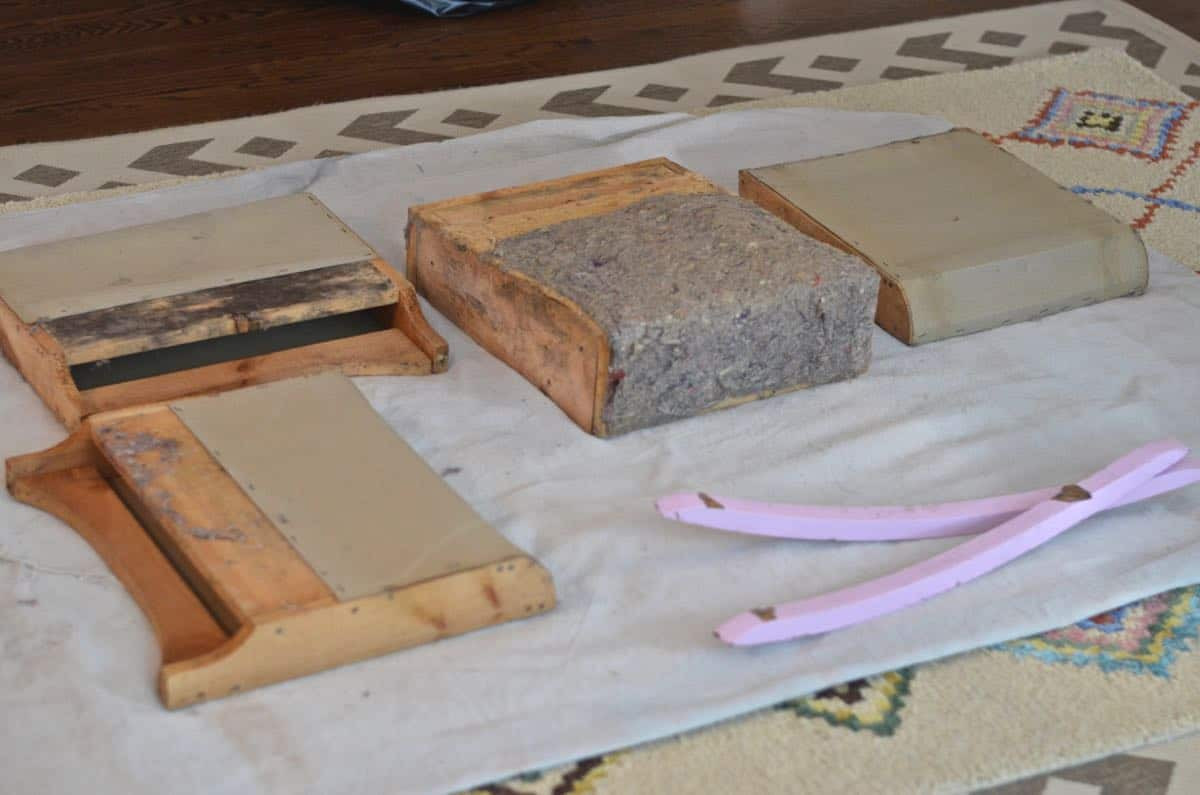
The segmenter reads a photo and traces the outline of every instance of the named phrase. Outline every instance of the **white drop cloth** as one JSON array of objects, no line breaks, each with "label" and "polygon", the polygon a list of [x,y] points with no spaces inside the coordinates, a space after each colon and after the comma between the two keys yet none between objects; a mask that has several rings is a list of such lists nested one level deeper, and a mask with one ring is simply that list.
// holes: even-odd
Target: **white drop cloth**
[{"label": "white drop cloth", "polygon": [[[655,496],[689,487],[751,498],[842,504],[929,502],[996,494],[1074,481],[1137,445],[1169,435],[1200,447],[1200,277],[1156,255],[1148,294],[911,350],[877,330],[872,369],[858,380],[807,390],[606,441],[584,435],[535,389],[428,309],[453,351],[451,371],[435,377],[358,379],[374,406],[436,469],[457,468],[447,479],[486,519],[552,569],[562,603],[551,613],[174,713],[162,710],[153,691],[158,649],[138,609],[83,541],[59,521],[0,495],[0,540],[5,558],[32,561],[34,568],[0,563],[0,788],[7,792],[218,793],[430,792],[460,787],[698,726],[841,681],[1058,626],[1130,600],[1200,579],[1200,486],[1096,518],[999,572],[900,614],[812,640],[750,650],[725,648],[709,632],[719,621],[743,609],[847,585],[932,555],[955,541],[862,545],[784,542],[733,536],[661,520],[651,508]],[[540,122],[440,144],[393,149],[337,160],[298,163],[155,193],[0,218],[0,247],[6,248],[309,189],[394,263],[402,263],[406,207],[411,204],[664,154],[733,188],[737,169],[866,146],[946,129],[942,121],[903,115],[788,110],[728,113],[695,121],[685,116]],[[45,449],[63,433],[13,369],[0,364],[0,456]]]}]

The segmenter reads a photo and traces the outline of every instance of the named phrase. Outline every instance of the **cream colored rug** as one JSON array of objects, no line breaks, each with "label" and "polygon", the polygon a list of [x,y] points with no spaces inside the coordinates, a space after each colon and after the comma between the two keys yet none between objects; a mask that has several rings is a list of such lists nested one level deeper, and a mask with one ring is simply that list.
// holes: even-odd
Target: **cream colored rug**
[{"label": "cream colored rug", "polygon": [[535,119],[640,114],[727,106],[732,103],[933,74],[998,67],[1026,60],[1093,49],[1114,49],[1127,54],[1169,81],[1200,98],[1200,51],[1193,40],[1120,0],[1070,0],[1034,6],[725,50],[644,66],[487,87],[335,103],[288,112],[111,137],[0,148],[0,203],[208,175],[489,131]]},{"label": "cream colored rug", "polygon": [[[490,793],[707,793],[711,792],[912,793],[985,791],[1000,795],[1099,793],[1106,795],[1189,795],[1200,791],[1200,736],[1186,736],[1200,729],[1200,586],[1161,595],[1041,636],[847,684],[705,730],[493,786]],[[1200,270],[1200,104],[1122,53],[1105,51],[1031,62],[1004,68],[768,100],[751,106],[820,106],[844,109],[928,113],[986,133],[1010,151],[1140,229],[1149,244]],[[1147,742],[1183,736],[1173,743],[1145,748]]]},{"label": "cream colored rug", "polygon": [[[929,113],[985,132],[1004,147],[1141,230],[1149,244],[1200,270],[1200,103],[1161,77],[1168,65],[1177,86],[1200,81],[1200,46],[1118,2],[1074,1],[874,31],[711,54],[668,64],[526,84],[401,98],[381,98],[255,118],[90,141],[0,149],[6,192],[24,183],[11,175],[37,168],[39,205],[93,197],[67,191],[101,186],[99,180],[148,182],[162,177],[211,178],[231,170],[323,154],[317,147],[363,149],[450,134],[448,124],[488,130],[535,116],[682,108],[712,104],[717,92],[730,97],[729,78],[760,81],[737,96],[767,97],[760,104]],[[1200,793],[1200,737],[1130,750],[1200,729],[1200,586],[1164,594],[1045,635],[832,688],[709,729],[492,785],[491,793],[885,792],[890,793],[966,792],[1000,784],[997,794]],[[902,76],[891,68],[937,70],[939,58],[956,73],[790,96],[822,69],[839,82]],[[1054,41],[1097,48],[1091,52],[1005,66],[995,59],[1019,60],[1055,49]],[[573,92],[575,105],[546,106],[564,92]],[[345,131],[356,124],[378,139],[356,139]],[[688,82],[702,73],[723,78],[715,82]],[[854,51],[853,36],[875,44]],[[1001,67],[957,73],[970,65]],[[914,56],[914,38],[928,49]],[[30,207],[13,201],[0,211]]]}]

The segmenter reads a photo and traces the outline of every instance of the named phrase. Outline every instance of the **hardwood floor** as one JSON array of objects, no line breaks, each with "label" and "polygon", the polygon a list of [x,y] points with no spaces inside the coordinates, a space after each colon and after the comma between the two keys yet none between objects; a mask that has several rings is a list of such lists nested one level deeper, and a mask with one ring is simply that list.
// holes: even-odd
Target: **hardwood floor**
[{"label": "hardwood floor", "polygon": [[[716,49],[1029,4],[1030,0],[665,0],[651,6],[650,0],[544,0],[467,19],[436,20],[392,1],[320,2],[305,0],[0,0],[0,145],[103,135],[275,111],[312,104],[373,96],[488,84],[639,64]],[[1135,5],[1200,39],[1200,4],[1194,0],[1134,0]]]}]

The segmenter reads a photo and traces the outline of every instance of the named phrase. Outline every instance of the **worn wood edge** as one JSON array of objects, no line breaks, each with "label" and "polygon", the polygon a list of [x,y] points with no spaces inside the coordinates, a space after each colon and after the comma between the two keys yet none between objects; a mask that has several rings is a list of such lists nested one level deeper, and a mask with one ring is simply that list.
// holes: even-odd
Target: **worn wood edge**
[{"label": "worn wood edge", "polygon": [[228,636],[146,533],[142,526],[99,470],[86,466],[49,472],[18,479],[10,488],[13,497],[56,517],[68,525],[92,547],[142,611],[158,643],[163,664],[169,664],[211,651],[225,642]]},{"label": "worn wood edge", "polygon": [[138,484],[131,482],[128,475],[105,447],[101,435],[102,424],[155,414],[168,415],[171,411],[164,405],[150,405],[135,410],[90,417],[84,427],[89,434],[91,442],[104,461],[103,466],[112,473],[110,485],[126,504],[147,535],[162,552],[174,570],[178,572],[189,588],[214,616],[225,632],[233,634],[248,623],[250,618],[220,584],[208,580],[204,573],[161,525],[143,503],[143,496]]},{"label": "worn wood edge", "polygon": [[[603,409],[608,389],[607,363],[610,357],[610,340],[602,327],[575,302],[518,270],[505,270],[488,261],[488,256],[475,251],[452,231],[430,223],[420,216],[411,216],[408,229],[408,273],[415,276],[426,300],[491,354],[505,363],[550,398],[574,422],[586,432],[596,434],[604,428],[595,422]],[[421,273],[421,262],[425,260],[425,247],[437,248],[445,245],[453,247],[459,257],[481,277],[485,274],[499,282],[498,292],[504,293],[510,305],[515,307],[519,299],[542,300],[556,304],[581,323],[588,332],[599,353],[595,365],[605,365],[604,370],[597,370],[593,384],[590,404],[585,411],[567,408],[557,388],[547,388],[533,370],[513,361],[514,353],[503,345],[503,333],[484,338],[470,331],[449,299],[460,297],[459,291],[443,296],[440,291],[432,291]]]},{"label": "worn wood edge", "polygon": [[[472,249],[478,252],[490,251],[501,240],[522,235],[534,230],[580,218],[612,212],[655,196],[674,194],[726,193],[724,189],[704,177],[664,158],[657,158],[604,169],[581,172],[563,177],[491,190],[409,208],[409,219],[422,218],[431,225],[451,230]],[[498,212],[478,217],[479,208],[494,207]],[[645,173],[656,169],[667,173]]]},{"label": "worn wood edge", "polygon": [[400,329],[384,329],[378,331],[250,357],[94,388],[81,393],[81,411],[86,415],[137,405],[158,403],[188,396],[210,394],[334,369],[348,376],[392,375],[425,375],[434,372],[430,358]]},{"label": "worn wood edge", "polygon": [[6,483],[11,492],[16,481],[61,470],[83,467],[100,467],[105,460],[92,442],[90,431],[86,428],[77,428],[61,442],[45,450],[8,458],[5,462]]},{"label": "worn wood edge", "polygon": [[[393,304],[397,299],[397,285],[368,260],[362,260],[145,300],[49,320],[40,324],[64,351],[68,364],[74,365],[268,329]],[[166,327],[157,319],[169,316],[176,326]]]},{"label": "worn wood edge", "polygon": [[[610,380],[611,342],[606,331],[573,300],[521,272],[519,268],[503,269],[489,261],[490,252],[499,240],[513,236],[489,237],[485,246],[445,216],[448,211],[480,203],[577,190],[582,183],[593,187],[587,195],[603,192],[603,180],[626,178],[640,169],[664,169],[688,184],[671,182],[649,195],[680,193],[726,193],[720,186],[666,158],[659,157],[603,169],[583,172],[553,179],[452,198],[409,208],[406,230],[406,277],[415,289],[442,313],[493,355],[499,358],[546,394],[582,429],[599,437],[609,436],[602,416],[612,387]],[[506,293],[513,307],[521,296],[554,302],[580,321],[589,332],[596,349],[590,411],[574,406],[577,401],[547,386],[532,368],[518,365],[514,360],[517,354],[503,346],[503,334],[489,335],[486,340],[470,330],[448,299],[426,284],[429,280],[422,270],[425,249],[450,249],[476,272],[490,271],[505,284],[498,292]],[[580,217],[610,212],[646,198],[639,195],[600,211],[586,203],[573,208],[574,214]],[[533,228],[564,222],[561,217]],[[620,199],[620,192],[611,195]]]},{"label": "worn wood edge", "polygon": [[581,320],[591,333],[596,344],[595,364],[596,368],[592,398],[590,424],[578,423],[580,427],[592,434],[602,438],[608,435],[606,426],[603,420],[603,412],[613,387],[609,370],[611,359],[611,338],[601,325],[576,302],[558,291],[542,283],[519,270],[511,269],[499,272],[510,275],[529,290],[538,292],[547,299],[560,305]]},{"label": "worn wood edge", "polygon": [[463,195],[424,204],[409,206],[409,218],[436,213],[457,207],[476,203],[483,199],[491,199],[527,193],[533,190],[551,190],[572,185],[579,182],[582,178],[601,178],[614,175],[619,175],[631,169],[661,167],[680,175],[691,173],[681,165],[665,157],[655,157],[611,167],[572,174],[565,176],[486,191]]},{"label": "worn wood edge", "polygon": [[77,428],[84,415],[81,396],[71,377],[65,354],[52,336],[36,325],[26,325],[4,301],[0,299],[0,345],[5,355],[47,406],[68,429]]},{"label": "worn wood edge", "polygon": [[[113,473],[110,484],[122,496],[142,526],[230,635],[259,615],[273,613],[279,604],[301,608],[336,602],[332,588],[309,565],[273,521],[176,414],[166,405],[153,405],[136,412],[100,415],[87,422],[94,444]],[[224,522],[241,537],[213,537]]]},{"label": "worn wood edge", "polygon": [[58,518],[78,533],[95,551],[141,609],[158,641],[164,665],[215,649],[227,639],[224,631],[163,555],[106,477],[108,464],[96,448],[86,422],[62,442],[46,450],[6,460],[6,482],[13,498]]},{"label": "worn wood edge", "polygon": [[389,263],[381,258],[372,259],[372,265],[393,283],[397,291],[396,303],[391,312],[390,323],[405,333],[431,360],[431,373],[445,372],[448,367],[449,357],[448,343],[434,330],[425,317],[418,300],[416,288]]},{"label": "worn wood edge", "polygon": [[611,341],[599,326],[595,324],[601,342],[597,347],[596,373],[590,433],[600,438],[606,438],[610,436],[604,417],[604,410],[614,386],[610,372],[612,354]]},{"label": "worn wood edge", "polygon": [[874,261],[835,233],[806,211],[798,207],[755,174],[753,169],[739,170],[739,194],[791,225],[803,234],[858,257],[874,268],[880,277],[879,295],[874,322],[905,344],[916,345],[912,308],[904,288],[899,279],[884,264]]},{"label": "worn wood edge", "polygon": [[163,667],[159,679],[159,694],[164,705],[171,710],[267,685],[551,610],[557,602],[551,574],[530,556],[521,556],[338,604],[257,618],[217,650],[199,657]]}]

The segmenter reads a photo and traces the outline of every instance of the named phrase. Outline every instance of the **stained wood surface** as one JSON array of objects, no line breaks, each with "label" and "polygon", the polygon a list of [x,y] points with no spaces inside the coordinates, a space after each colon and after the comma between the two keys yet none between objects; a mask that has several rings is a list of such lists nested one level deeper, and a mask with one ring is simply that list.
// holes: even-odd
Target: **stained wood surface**
[{"label": "stained wood surface", "polygon": [[60,318],[41,324],[63,347],[69,364],[78,364],[229,335],[245,333],[395,303],[397,287],[368,261],[364,261],[162,298]]},{"label": "stained wood surface", "polygon": [[5,358],[18,370],[55,416],[69,428],[77,427],[82,417],[81,398],[72,378],[62,349],[46,331],[37,326],[26,325],[0,298],[0,341]]},{"label": "stained wood surface", "polygon": [[[437,225],[458,244],[465,245],[475,252],[489,251],[499,239],[513,237],[556,223],[612,211],[656,195],[722,192],[721,187],[665,158],[656,158],[625,165],[549,180],[460,197],[410,208],[409,219],[418,218]],[[414,269],[410,259],[409,278],[419,288],[421,262]]]},{"label": "stained wood surface", "polygon": [[206,394],[245,387],[332,370],[351,376],[396,375],[427,375],[433,372],[431,360],[405,334],[395,328],[381,331],[175,372],[84,390],[79,399],[79,413],[86,415],[136,405],[160,402],[198,394]]},{"label": "stained wood surface", "polygon": [[0,342],[4,343],[6,357],[23,375],[55,415],[69,428],[75,428],[83,417],[90,414],[265,383],[270,381],[333,370],[352,376],[393,375],[427,375],[445,370],[447,361],[446,342],[429,327],[410,294],[406,305],[399,302],[392,308],[387,308],[386,322],[404,322],[438,358],[434,360],[400,329],[390,328],[216,363],[82,390],[77,387],[56,340],[38,326],[25,326],[0,302]]},{"label": "stained wood surface", "polygon": [[411,283],[443,314],[494,355],[503,360],[558,404],[572,421],[588,432],[604,435],[602,415],[609,390],[615,387],[607,374],[611,355],[607,333],[572,301],[521,273],[518,267],[502,270],[489,254],[498,241],[560,222],[607,213],[653,196],[723,192],[718,186],[663,157],[616,167],[476,194],[409,208],[407,275]]},{"label": "stained wood surface", "polygon": [[408,238],[409,276],[419,283],[420,292],[446,317],[490,353],[505,362],[558,404],[574,423],[591,433],[597,426],[606,386],[599,374],[608,370],[608,341],[602,329],[571,302],[518,273],[506,273],[487,260],[485,254],[456,245],[451,237],[417,215],[410,221]]},{"label": "stained wood surface", "polygon": [[18,479],[10,488],[14,497],[54,515],[69,524],[89,542],[141,608],[149,621],[161,648],[163,664],[169,664],[193,658],[216,649],[227,640],[227,635],[201,601],[167,560],[104,477],[94,467],[79,467]]},{"label": "stained wood surface", "polygon": [[410,208],[407,238],[407,276],[411,283],[443,314],[494,355],[507,363],[556,403],[582,429],[598,435],[607,434],[602,414],[610,393],[621,381],[609,376],[611,354],[609,335],[578,304],[521,272],[519,263],[500,263],[490,254],[499,241],[561,222],[609,213],[656,195],[724,193],[721,188],[663,157],[621,166],[446,200]]},{"label": "stained wood surface", "polygon": [[[336,369],[348,375],[424,375],[446,370],[449,347],[424,318],[413,287],[315,198],[302,193],[115,231],[0,253],[0,351],[22,374],[57,417],[71,429],[90,413]],[[346,319],[344,333],[322,321]],[[355,326],[356,314],[370,320],[369,327]]]},{"label": "stained wood surface", "polygon": [[96,449],[89,432],[78,430],[73,432],[58,444],[45,450],[8,458],[5,462],[6,483],[11,490],[19,480],[25,479],[62,470],[89,467],[99,470],[106,466],[106,460]]},{"label": "stained wood surface", "polygon": [[[62,0],[51,3],[14,2],[0,7],[0,74],[7,76],[0,100],[0,144],[87,137],[264,113],[325,102],[498,83],[642,64],[722,48],[860,29],[1027,4],[1032,0],[867,0],[850,4],[833,0],[677,0],[650,6],[643,0],[545,0],[464,20],[434,20],[393,1],[322,3],[305,0],[167,0],[150,4],[136,0]],[[1200,39],[1200,5],[1190,0],[1133,0],[1133,4]]]},{"label": "stained wood surface", "polygon": [[161,298],[376,258],[377,254],[311,194],[299,193],[174,218],[0,252],[0,296],[25,323],[34,323]]},{"label": "stained wood surface", "polygon": [[273,522],[228,476],[222,466],[171,411],[161,407],[111,418],[101,417],[91,424],[93,439],[120,478],[121,489],[145,525],[227,630],[233,632],[258,615],[334,602],[334,593],[285,539]]},{"label": "stained wood surface", "polygon": [[395,307],[383,309],[382,319],[385,324],[401,330],[430,360],[433,373],[441,373],[447,369],[449,361],[449,352],[448,343],[430,326],[421,309],[414,286],[402,275],[383,259],[376,259],[373,264],[397,286],[397,295]]},{"label": "stained wood surface", "polygon": [[542,614],[557,605],[550,572],[530,558],[524,555],[355,600],[307,610],[282,613],[260,620],[208,655],[164,666],[159,677],[159,692],[165,706],[174,709],[258,687],[513,620]]},{"label": "stained wood surface", "polygon": [[[553,609],[557,600],[550,572],[485,524],[376,414],[344,376],[324,376],[175,404],[126,408],[89,417],[77,431],[52,449],[6,460],[6,481],[13,496],[65,520],[92,544],[146,613],[164,651],[158,692],[169,709],[184,706]],[[179,417],[194,422],[202,441]]]}]

